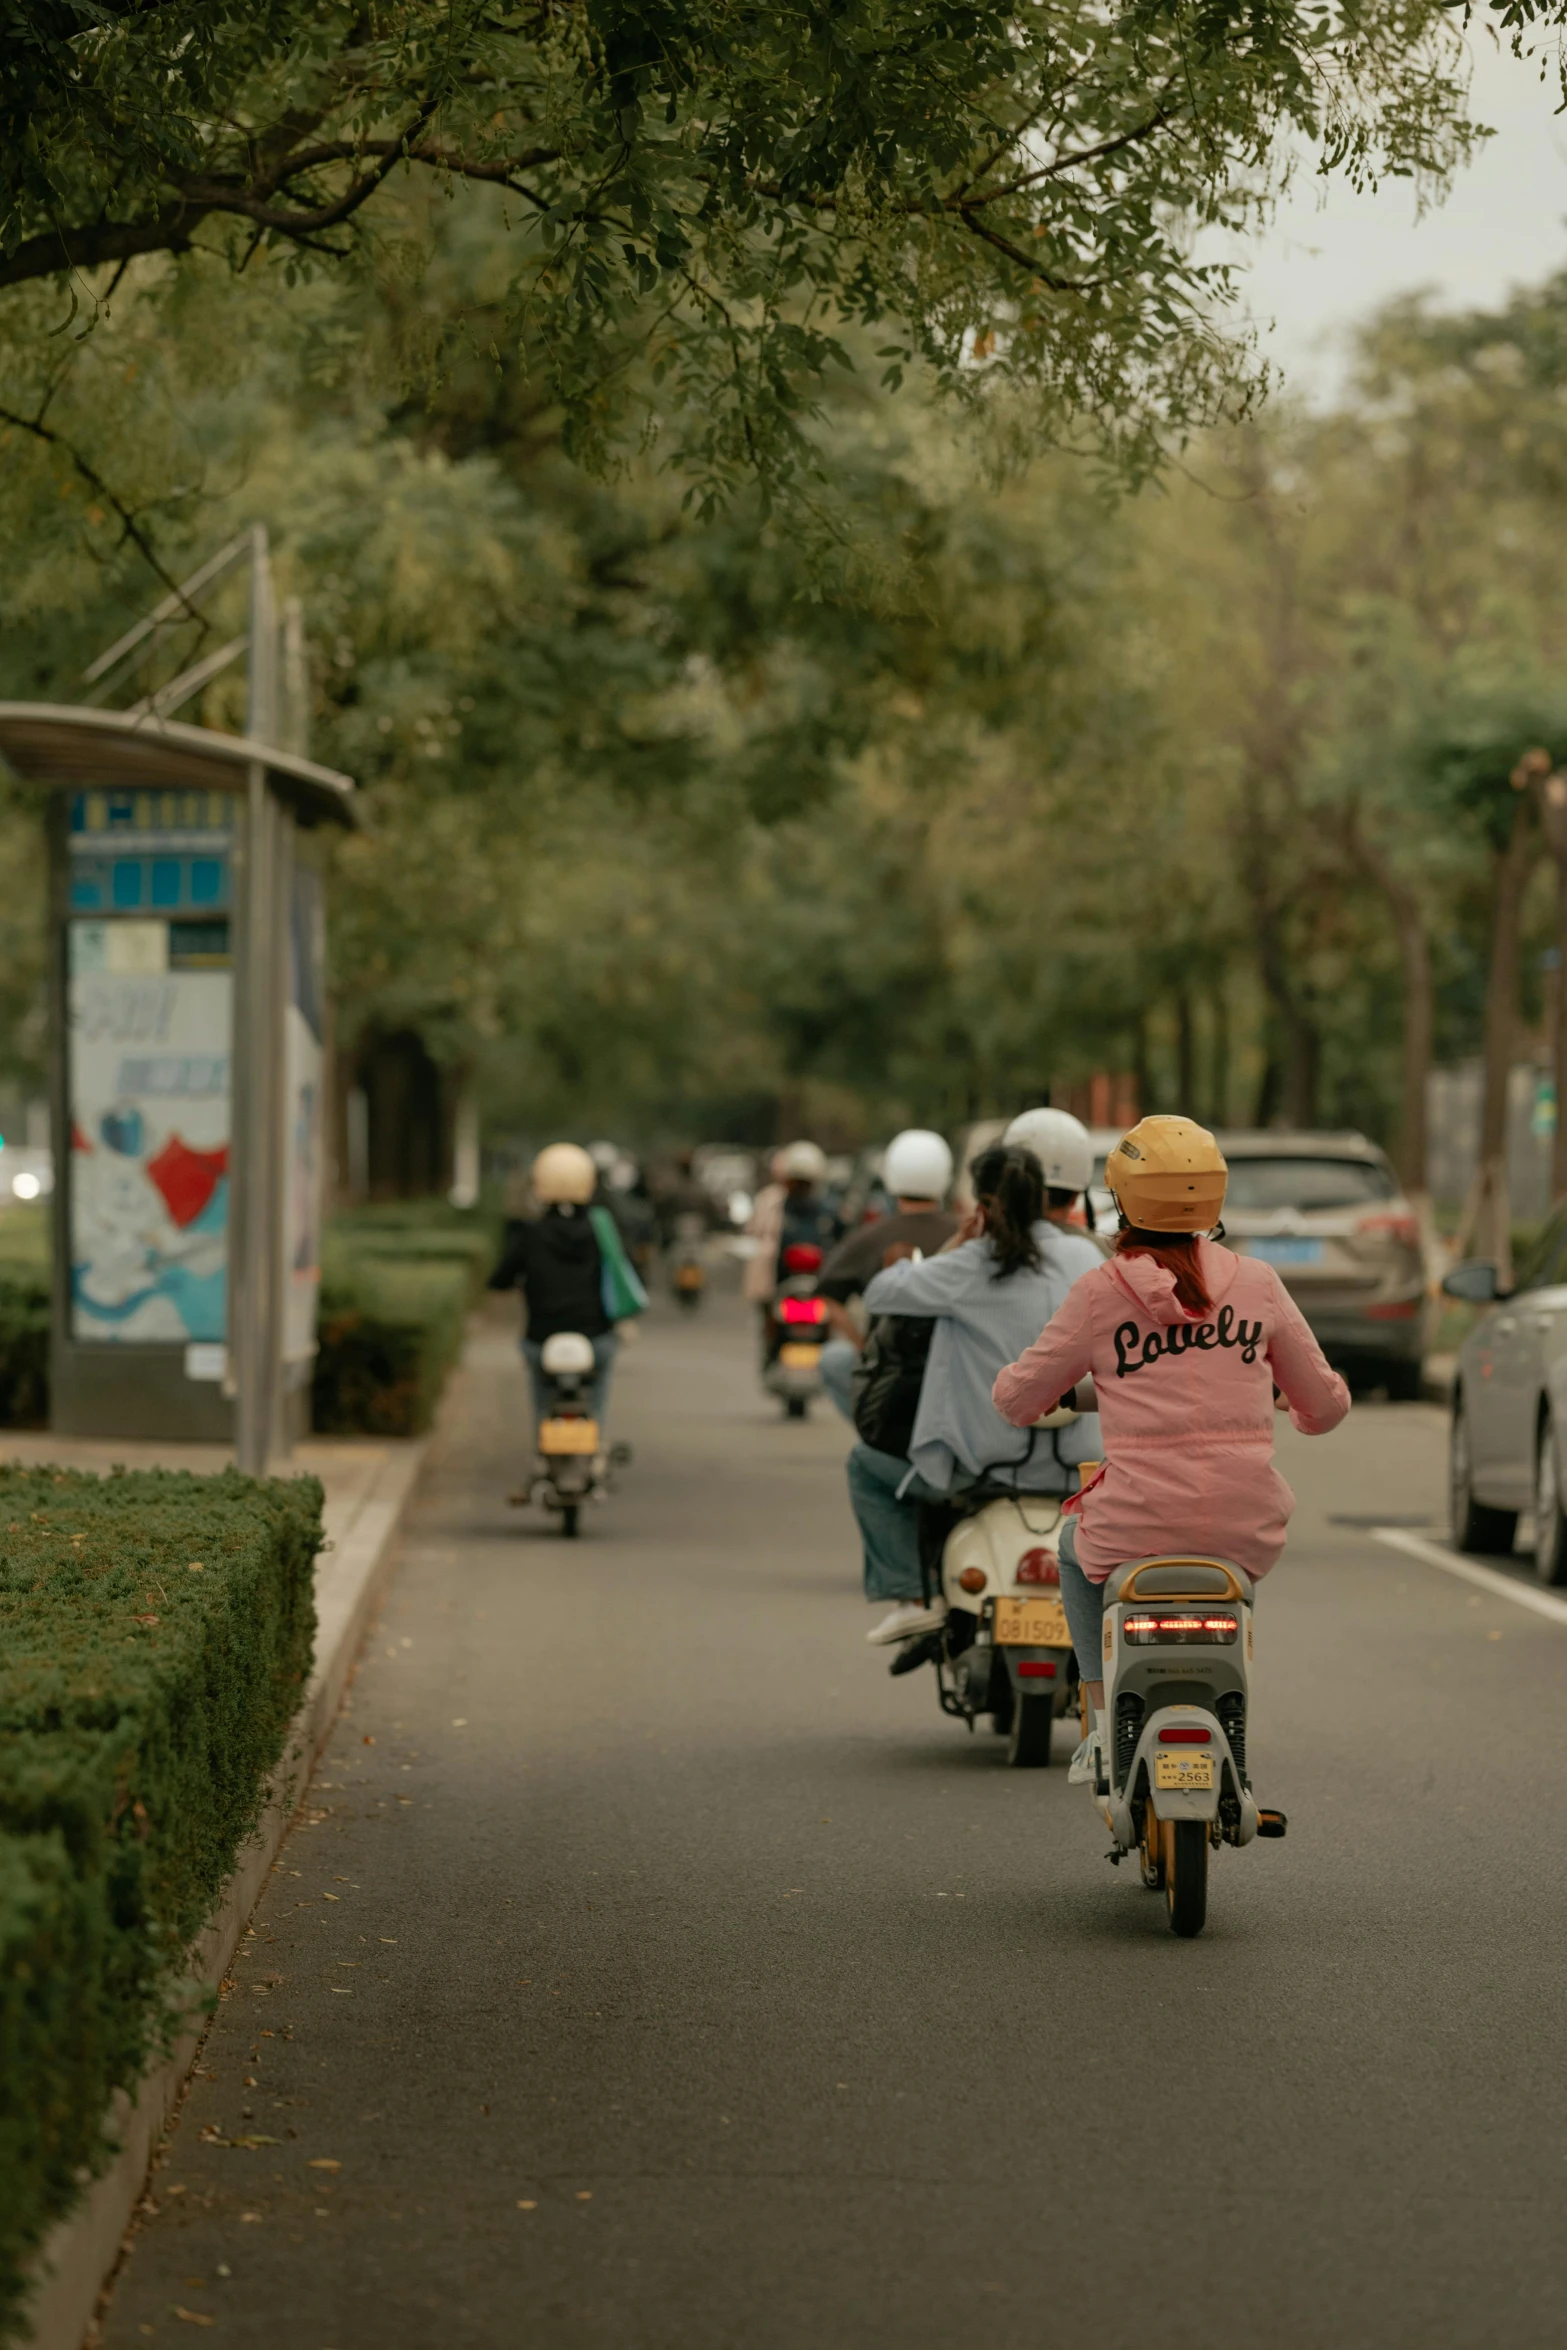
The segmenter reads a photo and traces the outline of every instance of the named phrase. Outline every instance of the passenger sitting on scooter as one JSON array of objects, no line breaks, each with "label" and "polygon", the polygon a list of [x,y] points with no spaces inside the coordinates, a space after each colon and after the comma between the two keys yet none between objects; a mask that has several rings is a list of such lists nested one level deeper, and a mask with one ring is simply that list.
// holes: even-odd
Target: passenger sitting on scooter
[{"label": "passenger sitting on scooter", "polygon": [[944,1251],[926,1260],[897,1262],[873,1277],[864,1293],[868,1314],[933,1318],[934,1327],[907,1457],[858,1442],[847,1459],[850,1494],[862,1537],[866,1598],[892,1604],[891,1612],[866,1635],[874,1645],[904,1641],[936,1629],[943,1619],[943,1603],[925,1603],[920,1560],[919,1503],[954,1498],[991,1471],[999,1483],[1025,1491],[1065,1494],[1076,1487],[1078,1461],[1099,1458],[1098,1425],[1090,1415],[1060,1430],[1015,1435],[990,1402],[993,1382],[1039,1314],[1052,1315],[1080,1275],[1103,1262],[1093,1241],[1046,1221],[1041,1164],[1026,1150],[994,1148],[982,1154],[971,1169],[976,1206]]},{"label": "passenger sitting on scooter", "polygon": [[958,1230],[959,1218],[942,1207],[954,1173],[951,1150],[939,1133],[913,1128],[896,1135],[885,1151],[881,1178],[894,1202],[894,1212],[858,1226],[837,1245],[824,1264],[816,1287],[835,1335],[819,1351],[820,1374],[824,1388],[844,1417],[853,1420],[852,1381],[864,1340],[847,1308],[885,1263],[889,1251],[934,1255]]},{"label": "passenger sitting on scooter", "polygon": [[1327,1434],[1347,1414],[1350,1397],[1271,1264],[1237,1256],[1206,1235],[1220,1222],[1228,1167],[1212,1135],[1185,1117],[1142,1119],[1109,1155],[1105,1176],[1121,1215],[1114,1255],[1081,1278],[1040,1335],[994,1382],[995,1406],[1014,1426],[1028,1426],[1091,1374],[1104,1430],[1105,1463],[1068,1505],[1059,1551],[1061,1591],[1093,1720],[1070,1773],[1077,1783],[1098,1782],[1104,1696],[1099,1656],[1104,1583],[1119,1564],[1171,1552],[1216,1556],[1260,1579],[1281,1552],[1295,1497],[1272,1464],[1275,1386],[1303,1434]]}]

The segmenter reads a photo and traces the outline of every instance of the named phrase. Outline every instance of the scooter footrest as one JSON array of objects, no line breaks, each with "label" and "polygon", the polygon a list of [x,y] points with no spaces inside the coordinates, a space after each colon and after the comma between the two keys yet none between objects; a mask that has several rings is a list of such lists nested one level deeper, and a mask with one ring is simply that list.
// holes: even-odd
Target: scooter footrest
[{"label": "scooter footrest", "polygon": [[1282,1839],[1287,1833],[1287,1818],[1282,1812],[1271,1810],[1258,1810],[1257,1836],[1261,1838]]},{"label": "scooter footrest", "polygon": [[945,1635],[943,1630],[936,1630],[903,1644],[889,1665],[890,1676],[897,1677],[912,1672],[937,1659],[941,1653]]}]

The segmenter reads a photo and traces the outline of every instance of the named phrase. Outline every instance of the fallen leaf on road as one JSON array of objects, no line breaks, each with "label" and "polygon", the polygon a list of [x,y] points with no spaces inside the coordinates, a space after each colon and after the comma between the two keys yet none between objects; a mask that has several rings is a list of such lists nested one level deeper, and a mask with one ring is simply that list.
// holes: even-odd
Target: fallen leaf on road
[{"label": "fallen leaf on road", "polygon": [[592,2200],[592,2190],[576,2191],[575,2199],[581,2201]]},{"label": "fallen leaf on road", "polygon": [[337,2172],[341,2170],[342,2164],[340,2160],[335,2158],[312,2158],[307,2162],[307,2167],[330,2172]]},{"label": "fallen leaf on road", "polygon": [[323,1892],[322,1897],[325,1900],[335,1902],[340,1900],[341,1896],[328,1892]]},{"label": "fallen leaf on road", "polygon": [[276,2137],[262,2134],[252,2134],[236,2137],[226,2142],[232,2147],[256,2150],[262,2147],[279,2145],[282,2141]]},{"label": "fallen leaf on road", "polygon": [[467,1718],[454,1718],[451,1724],[452,1727],[463,1727],[467,1726]]},{"label": "fallen leaf on road", "polygon": [[240,2214],[239,2219],[241,2224],[263,2224],[263,2215],[258,2212],[247,2211]]},{"label": "fallen leaf on road", "polygon": [[330,1987],[335,1995],[352,1996],[351,1987],[335,1986]]},{"label": "fallen leaf on road", "polygon": [[533,2200],[520,2199],[517,2204],[518,2210],[530,2211],[537,2208],[537,2202]]},{"label": "fallen leaf on road", "polygon": [[362,1743],[368,1746],[373,1746],[377,1743],[375,1737],[367,1734],[362,1738]]},{"label": "fallen leaf on road", "polygon": [[182,2321],[204,2327],[211,2326],[216,2322],[213,2316],[188,2310],[180,2305],[173,2305],[173,2314]]}]

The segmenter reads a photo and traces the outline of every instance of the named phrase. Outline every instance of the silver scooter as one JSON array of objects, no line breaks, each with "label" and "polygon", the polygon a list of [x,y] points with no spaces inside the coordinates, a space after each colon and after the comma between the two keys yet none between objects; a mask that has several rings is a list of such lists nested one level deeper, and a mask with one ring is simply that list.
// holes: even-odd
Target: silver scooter
[{"label": "silver scooter", "polygon": [[1223,1560],[1206,1556],[1162,1555],[1124,1564],[1106,1582],[1102,1638],[1107,1744],[1094,1800],[1114,1839],[1112,1862],[1137,1849],[1144,1885],[1165,1893],[1171,1928],[1179,1936],[1195,1937],[1205,1924],[1210,1853],[1226,1843],[1236,1846],[1286,1833],[1285,1815],[1256,1805],[1247,1768],[1249,1665],[1253,1651],[1253,1585],[1244,1571]]}]

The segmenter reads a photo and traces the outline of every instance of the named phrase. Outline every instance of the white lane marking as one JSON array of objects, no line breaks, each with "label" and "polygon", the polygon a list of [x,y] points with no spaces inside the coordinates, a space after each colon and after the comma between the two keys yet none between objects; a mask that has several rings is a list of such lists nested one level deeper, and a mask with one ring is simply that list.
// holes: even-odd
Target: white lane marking
[{"label": "white lane marking", "polygon": [[1374,1539],[1478,1587],[1562,1623],[1567,1623],[1567,1599],[1462,1557],[1428,1540],[1398,1528],[1373,1528]]}]

